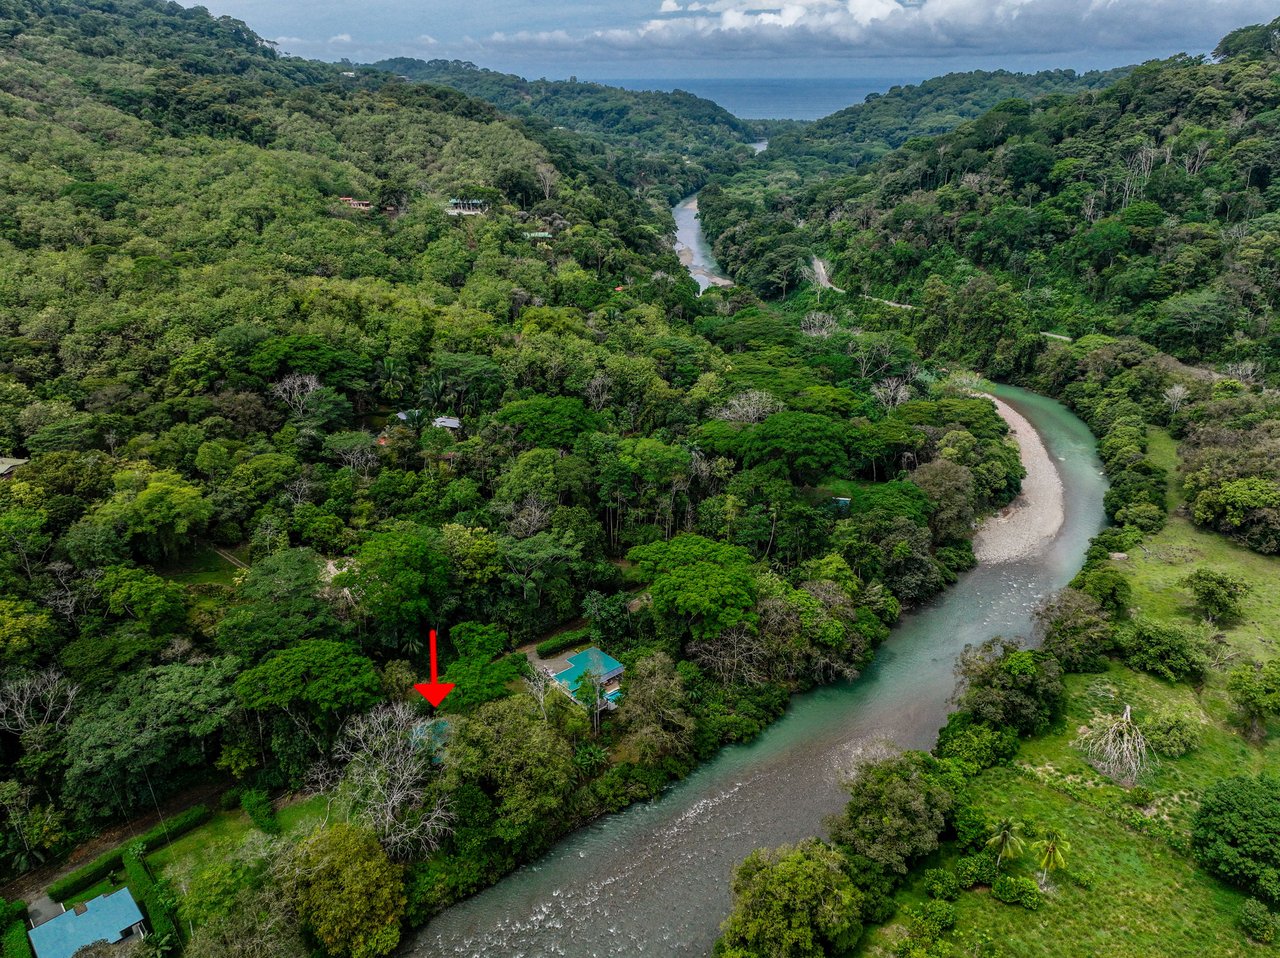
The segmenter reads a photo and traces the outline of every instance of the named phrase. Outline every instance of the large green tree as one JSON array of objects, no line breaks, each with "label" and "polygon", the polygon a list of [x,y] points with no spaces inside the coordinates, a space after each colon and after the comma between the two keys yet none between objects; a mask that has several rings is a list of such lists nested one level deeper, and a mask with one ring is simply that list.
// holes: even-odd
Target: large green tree
[{"label": "large green tree", "polygon": [[304,927],[311,932],[333,958],[379,958],[392,953],[399,943],[406,900],[403,885],[403,869],[390,861],[372,832],[347,824],[339,823],[320,827],[299,843],[278,870]]},{"label": "large green tree", "polygon": [[847,953],[859,941],[863,928],[860,912],[861,895],[848,876],[840,853],[814,839],[795,846],[755,850],[736,868],[732,884],[734,907],[722,925],[722,936],[716,953],[737,958],[769,955],[778,958],[808,958]]}]

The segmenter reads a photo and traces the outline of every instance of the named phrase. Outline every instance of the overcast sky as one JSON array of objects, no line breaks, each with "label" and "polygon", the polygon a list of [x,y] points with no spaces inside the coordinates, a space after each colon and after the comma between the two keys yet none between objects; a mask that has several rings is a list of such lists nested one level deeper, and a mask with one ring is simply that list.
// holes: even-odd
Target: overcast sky
[{"label": "overcast sky", "polygon": [[534,77],[759,77],[763,76],[924,77],[959,69],[1000,66],[1017,69],[1106,67],[1184,52],[1207,52],[1222,34],[1241,25],[1272,20],[1280,10],[1275,0],[670,0],[232,0],[206,0],[210,11],[242,19],[285,52],[322,59],[366,62],[397,55],[471,60],[484,66]]}]

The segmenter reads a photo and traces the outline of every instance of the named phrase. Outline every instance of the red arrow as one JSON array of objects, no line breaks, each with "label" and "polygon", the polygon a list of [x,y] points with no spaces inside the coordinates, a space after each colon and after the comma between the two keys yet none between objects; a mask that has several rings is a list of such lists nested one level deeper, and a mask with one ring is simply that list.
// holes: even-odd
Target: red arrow
[{"label": "red arrow", "polygon": [[455,687],[453,683],[442,683],[438,682],[437,663],[437,631],[433,628],[429,633],[430,667],[430,682],[415,684],[414,688],[430,702],[434,707],[438,707]]}]

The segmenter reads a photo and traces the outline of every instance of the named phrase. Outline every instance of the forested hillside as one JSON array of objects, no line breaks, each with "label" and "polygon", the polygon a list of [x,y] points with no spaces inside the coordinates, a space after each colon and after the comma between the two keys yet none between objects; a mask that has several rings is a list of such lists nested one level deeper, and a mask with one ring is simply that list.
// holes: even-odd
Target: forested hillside
[{"label": "forested hillside", "polygon": [[968,120],[974,119],[1008,98],[1031,100],[1058,94],[1070,94],[1107,87],[1131,71],[1128,67],[1078,74],[1072,70],[1047,70],[1028,75],[1004,70],[952,73],[916,84],[895,87],[799,129],[772,137],[770,144],[771,156],[793,160],[818,159],[837,166],[856,167],[881,157],[914,137],[927,137],[949,132]]},{"label": "forested hillside", "polygon": [[732,172],[750,152],[746,145],[760,137],[755,125],[736,117],[712,101],[684,92],[634,91],[592,82],[532,80],[475,66],[469,62],[398,58],[377,62],[371,67],[414,80],[450,87],[496,105],[504,112],[579,132],[599,144],[598,148],[608,155],[608,167],[630,185],[641,189],[654,188],[668,192],[671,202],[701,186],[712,172]]},{"label": "forested hillside", "polygon": [[468,62],[400,58],[376,62],[374,68],[413,79],[451,87],[493,103],[512,115],[534,115],[584,133],[604,134],[616,142],[628,142],[637,149],[663,149],[674,143],[689,143],[704,147],[723,148],[746,144],[755,132],[751,124],[736,117],[712,101],[683,91],[666,92],[636,91],[594,82],[533,80],[478,67]]},{"label": "forested hillside", "polygon": [[[1213,63],[1187,57],[1141,67],[1106,90],[1035,101],[1012,99],[940,138],[912,140],[864,175],[800,181],[785,163],[705,190],[699,203],[719,260],[739,279],[766,293],[794,287],[811,251],[829,251],[838,286],[927,307],[920,317],[938,316],[950,294],[973,280],[1039,290],[1018,304],[1032,328],[1134,333],[1183,358],[1261,358],[1235,344],[1237,329],[1248,342],[1271,349],[1246,320],[1250,310],[1274,309],[1275,280],[1268,272],[1274,231],[1277,99],[1274,62],[1241,54]],[[993,341],[980,335],[981,350],[960,349],[975,361],[988,362]],[[992,330],[1025,325],[1020,315],[991,319]],[[924,333],[928,350],[945,334]]]},{"label": "forested hillside", "polygon": [[[279,56],[243,23],[152,0],[82,3],[0,0],[0,533],[0,873],[34,897],[73,847],[110,826],[136,837],[47,886],[68,904],[129,883],[153,926],[145,954],[378,956],[395,950],[402,928],[487,885],[579,823],[651,795],[725,743],[748,739],[780,714],[791,692],[860,671],[903,608],[927,599],[972,564],[972,519],[1017,495],[1023,470],[995,408],[917,353],[905,335],[834,330],[828,317],[777,314],[740,289],[699,297],[670,248],[670,217],[637,197],[595,142],[519,120],[453,90]],[[541,665],[593,644],[626,666],[617,709],[586,679],[576,699],[548,679]],[[441,678],[457,687],[436,713],[412,688],[427,679],[427,630],[440,630]],[[2,907],[5,957],[27,955],[21,907]]]}]

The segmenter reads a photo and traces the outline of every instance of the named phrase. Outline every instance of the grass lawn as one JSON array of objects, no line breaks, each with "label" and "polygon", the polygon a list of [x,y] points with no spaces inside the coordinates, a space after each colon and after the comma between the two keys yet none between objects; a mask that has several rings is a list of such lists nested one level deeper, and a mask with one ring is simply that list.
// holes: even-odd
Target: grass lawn
[{"label": "grass lawn", "polygon": [[[208,545],[204,545],[191,555],[158,570],[161,575],[173,581],[189,586],[193,585],[210,584],[229,586],[233,585],[235,578],[243,571]],[[247,562],[247,547],[239,547],[226,550]]]},{"label": "grass lawn", "polygon": [[[1201,565],[1240,576],[1254,588],[1244,601],[1241,619],[1215,632],[1217,662],[1202,688],[1166,682],[1114,662],[1106,673],[1068,677],[1069,705],[1065,721],[1046,735],[1024,743],[1016,760],[1021,769],[998,768],[983,773],[973,784],[975,802],[993,820],[1010,814],[1034,827],[1061,829],[1072,845],[1067,868],[1095,875],[1094,887],[1088,890],[1056,877],[1041,908],[1034,912],[999,902],[984,890],[963,893],[957,905],[959,929],[979,929],[1016,958],[1138,958],[1142,956],[1211,956],[1264,955],[1269,950],[1246,941],[1237,924],[1242,895],[1199,870],[1190,855],[1176,849],[1189,837],[1191,819],[1203,789],[1225,776],[1264,769],[1280,770],[1280,722],[1272,722],[1266,745],[1254,747],[1241,736],[1225,688],[1225,672],[1238,662],[1280,655],[1280,558],[1257,555],[1214,533],[1199,530],[1175,511],[1181,503],[1175,442],[1166,434],[1152,429],[1149,454],[1170,471],[1170,517],[1166,527],[1114,565],[1130,579],[1135,613],[1192,627],[1201,620],[1178,581]],[[1161,758],[1140,783],[1151,792],[1151,803],[1137,810],[1166,830],[1168,839],[1145,833],[1123,820],[1134,813],[1133,796],[1092,770],[1072,743],[1079,729],[1099,713],[1117,714],[1128,703],[1139,726],[1154,710],[1179,710],[1193,717],[1201,727],[1201,747],[1178,759]],[[869,956],[886,955],[903,931],[900,921],[870,933],[860,952]],[[899,893],[899,905],[919,904],[925,898],[918,884]],[[1030,851],[1011,871],[1016,874],[1034,875]],[[935,865],[950,865],[955,855],[944,850]]]},{"label": "grass lawn", "polygon": [[[990,936],[1010,958],[1142,958],[1159,955],[1169,958],[1263,954],[1265,950],[1246,941],[1235,925],[1242,896],[1199,871],[1190,859],[1171,850],[1166,844],[1138,834],[1104,814],[1006,768],[986,772],[976,785],[976,797],[992,816],[1013,815],[1023,820],[1059,827],[1071,838],[1068,867],[1093,873],[1094,887],[1087,890],[1055,876],[1041,908],[1034,912],[998,901],[986,889],[963,892],[957,904],[958,929],[978,929]],[[875,930],[861,949],[863,955],[886,956],[902,931],[896,923]],[[1037,876],[1031,849],[1005,870],[1012,875]],[[920,887],[911,887],[899,894],[899,905],[919,904],[925,899]],[[953,859],[947,858],[937,864],[950,865]]]},{"label": "grass lawn", "polygon": [[[255,830],[246,813],[237,809],[232,811],[216,812],[208,822],[154,851],[148,858],[148,862],[157,877],[172,868],[206,861],[216,848],[238,845]],[[304,831],[321,820],[325,812],[325,800],[323,796],[313,796],[303,801],[293,803],[280,810],[277,817],[285,834]]]},{"label": "grass lawn", "polygon": [[106,878],[76,894],[71,896],[64,901],[63,905],[69,910],[76,905],[90,900],[99,896],[113,892],[123,886],[119,883],[113,882],[110,878]]}]

